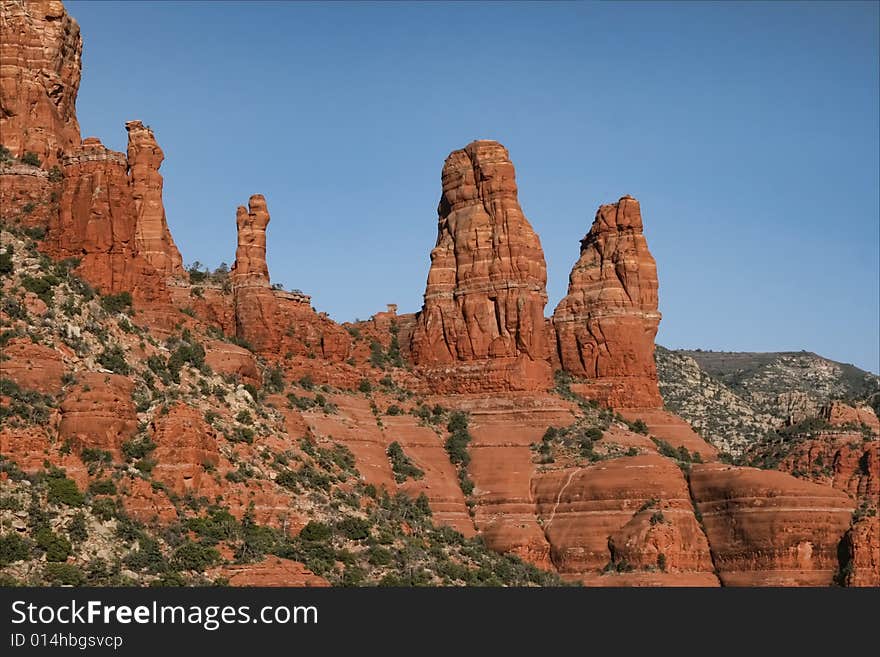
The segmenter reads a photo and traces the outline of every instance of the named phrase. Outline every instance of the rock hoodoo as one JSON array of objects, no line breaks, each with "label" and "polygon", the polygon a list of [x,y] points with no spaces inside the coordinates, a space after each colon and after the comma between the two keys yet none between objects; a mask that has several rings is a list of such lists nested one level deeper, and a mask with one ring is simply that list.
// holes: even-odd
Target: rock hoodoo
[{"label": "rock hoodoo", "polygon": [[540,241],[518,204],[514,167],[505,148],[495,141],[479,140],[449,154],[442,172],[443,193],[438,208],[438,239],[432,254],[423,307],[412,337],[412,357],[441,391],[473,391],[499,389],[535,389],[548,386],[550,377],[549,354],[543,316],[546,299],[546,267]]},{"label": "rock hoodoo", "polygon": [[252,346],[255,351],[265,354],[291,353],[297,355],[320,355],[332,361],[341,361],[349,357],[350,339],[347,332],[327,317],[314,313],[309,296],[298,292],[289,292],[271,287],[266,258],[266,231],[270,218],[265,198],[258,194],[250,197],[248,207],[240,206],[237,210],[238,245],[235,262],[231,270],[236,335]]},{"label": "rock hoodoo", "polygon": [[648,249],[644,235],[639,202],[626,195],[616,203],[601,206],[590,230],[581,242],[581,254],[570,275],[568,293],[555,310],[553,317],[561,365],[564,370],[591,381],[589,395],[613,407],[661,407],[654,356],[654,340],[661,316],[658,310],[658,281],[655,261]]},{"label": "rock hoodoo", "polygon": [[134,211],[136,216],[136,244],[139,254],[164,276],[184,276],[184,271],[182,258],[172,238],[168,227],[162,198],[163,182],[159,169],[164,158],[164,153],[158,145],[151,129],[145,126],[139,121],[130,121],[125,124],[128,135],[128,153],[129,179]]},{"label": "rock hoodoo", "polygon": [[66,12],[62,3],[57,1],[41,1],[19,2],[4,0],[0,17],[0,64],[0,141],[17,158],[28,152],[36,153],[45,168],[60,163],[62,154],[80,143],[80,131],[75,112],[75,103],[80,82],[82,42],[79,26]]}]

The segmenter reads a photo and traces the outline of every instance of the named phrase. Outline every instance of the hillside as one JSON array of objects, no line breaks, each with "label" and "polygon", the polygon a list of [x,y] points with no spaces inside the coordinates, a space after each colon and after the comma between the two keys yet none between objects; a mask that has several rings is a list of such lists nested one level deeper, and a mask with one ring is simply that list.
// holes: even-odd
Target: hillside
[{"label": "hillside", "polygon": [[645,238],[641,204],[630,195],[599,205],[572,267],[566,295],[552,311],[547,306],[547,267],[541,241],[520,207],[515,168],[507,148],[483,138],[451,151],[440,169],[436,244],[424,246],[430,266],[420,311],[399,316],[395,303],[364,321],[342,324],[315,310],[310,295],[272,284],[266,251],[280,248],[294,258],[300,244],[271,244],[270,200],[256,192],[222,219],[236,228],[235,262],[212,271],[185,265],[165,217],[162,149],[153,130],[138,120],[126,121],[127,152],[112,151],[96,137],[81,138],[75,111],[83,44],[78,25],[59,2],[2,2],[3,49],[0,172],[0,574],[3,584],[143,585],[370,585],[811,586],[880,584],[880,532],[876,511],[880,426],[871,408],[841,404],[820,407],[852,374],[824,361],[803,362],[787,355],[713,376],[686,354],[654,348],[659,323],[657,266]]},{"label": "hillside", "polygon": [[667,408],[687,419],[708,440],[726,452],[737,455],[751,444],[763,439],[777,430],[819,416],[823,407],[833,400],[841,400],[853,404],[880,405],[880,377],[846,364],[841,364],[808,352],[758,353],[716,352],[697,350],[669,350],[658,346],[655,354],[661,391]]}]

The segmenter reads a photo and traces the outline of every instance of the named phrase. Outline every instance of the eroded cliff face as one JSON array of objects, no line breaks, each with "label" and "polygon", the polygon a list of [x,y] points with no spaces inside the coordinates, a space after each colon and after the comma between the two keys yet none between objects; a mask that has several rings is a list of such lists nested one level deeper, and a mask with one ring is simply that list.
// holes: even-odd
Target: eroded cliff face
[{"label": "eroded cliff face", "polygon": [[690,477],[692,494],[705,526],[717,572],[723,584],[731,586],[754,586],[831,585],[840,568],[838,549],[842,536],[847,532],[856,504],[849,496],[830,487],[804,481],[779,472],[713,464],[693,466]]},{"label": "eroded cliff face", "polygon": [[37,0],[25,2],[3,0],[0,11],[0,86],[0,141],[17,158],[28,152],[36,153],[45,168],[61,163],[62,154],[79,145],[80,133],[75,111],[75,103],[80,82],[82,43],[78,24],[66,12],[60,1]]},{"label": "eroded cliff face", "polygon": [[165,156],[156,141],[152,130],[138,121],[130,121],[125,124],[128,135],[128,150],[127,155],[130,189],[136,220],[136,247],[140,255],[165,277],[175,276],[182,277],[184,273],[182,258],[172,238],[167,224],[162,196],[163,190],[163,178],[158,171]]},{"label": "eroded cliff face", "polygon": [[78,149],[65,156],[59,213],[51,216],[46,241],[47,251],[56,258],[80,258],[78,272],[103,293],[130,292],[135,300],[148,303],[168,300],[163,278],[155,268],[139,255],[136,243],[136,218],[127,178],[127,161],[124,154],[107,149],[97,138],[86,138]]},{"label": "eroded cliff face", "polygon": [[540,242],[518,204],[514,167],[505,148],[495,141],[480,140],[450,154],[442,171],[443,192],[438,209],[438,237],[431,259],[423,307],[411,339],[412,362],[420,367],[435,389],[442,392],[547,389],[550,379],[549,353],[543,313],[546,302],[546,267]]},{"label": "eroded cliff face", "polygon": [[[76,25],[55,2],[2,3],[2,130],[13,155],[34,150],[47,166],[60,163],[63,176],[19,163],[0,172],[3,223],[48,227],[41,247],[56,258],[78,258],[80,274],[105,293],[130,291],[139,307],[130,320],[108,312],[69,281],[59,280],[40,298],[23,281],[46,266],[20,232],[3,229],[4,240],[15,240],[11,272],[0,277],[0,289],[16,303],[0,304],[4,333],[0,434],[1,453],[29,474],[59,465],[82,491],[114,473],[121,505],[133,519],[164,524],[201,514],[180,501],[190,497],[218,501],[233,517],[293,536],[312,518],[336,527],[341,513],[375,520],[391,513],[367,487],[426,499],[436,522],[587,585],[878,585],[878,478],[877,420],[868,410],[832,405],[825,415],[833,430],[801,445],[780,467],[798,475],[721,465],[716,451],[678,417],[661,409],[652,346],[658,323],[656,266],[644,240],[639,203],[630,196],[600,208],[552,321],[544,318],[546,271],[541,245],[518,204],[514,167],[499,143],[480,140],[450,154],[443,169],[438,232],[421,313],[399,316],[394,306],[347,331],[312,308],[310,296],[272,288],[266,261],[268,208],[261,194],[237,210],[238,248],[229,280],[208,289],[188,284],[165,217],[159,169],[164,156],[151,131],[138,121],[128,122],[128,154],[112,152],[93,137],[80,143],[73,107],[79,78],[79,39]],[[225,563],[212,571],[241,585],[351,583],[339,562],[316,560],[321,577],[296,562],[273,558],[254,564],[232,564],[233,549],[223,544]],[[467,416],[466,460],[454,462],[448,441],[455,410]],[[567,392],[551,391],[551,371],[560,367],[577,377]],[[548,428],[569,430],[581,442],[549,448]],[[395,442],[414,469],[403,478],[389,451]],[[400,545],[414,532],[409,519],[393,527]],[[359,563],[376,582],[383,574],[364,557]],[[622,417],[600,410],[585,397],[620,410]],[[133,440],[146,452],[137,461],[128,454]],[[188,357],[176,350],[185,330]],[[62,320],[55,299],[73,310]],[[100,358],[107,347],[118,348],[113,359]],[[179,382],[168,377],[175,357]],[[647,434],[634,431],[635,420],[643,421]]]},{"label": "eroded cliff face", "polygon": [[615,408],[662,407],[654,359],[654,342],[660,319],[658,308],[658,283],[656,265],[645,240],[639,202],[626,195],[616,203],[601,206],[590,230],[581,242],[581,254],[570,275],[568,293],[554,311],[553,320],[557,341],[557,348],[562,368],[576,376],[590,380],[589,396]]}]

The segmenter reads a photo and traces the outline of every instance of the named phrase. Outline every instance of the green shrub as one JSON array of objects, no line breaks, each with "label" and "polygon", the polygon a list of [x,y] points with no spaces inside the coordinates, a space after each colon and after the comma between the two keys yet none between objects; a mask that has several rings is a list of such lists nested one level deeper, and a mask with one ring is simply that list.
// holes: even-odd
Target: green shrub
[{"label": "green shrub", "polygon": [[72,518],[67,528],[67,532],[70,539],[76,543],[81,543],[86,540],[88,536],[88,532],[85,514],[81,511],[77,511]]},{"label": "green shrub", "polygon": [[53,532],[49,528],[45,528],[38,531],[34,534],[34,539],[38,547],[45,551],[47,561],[54,562],[61,562],[66,561],[67,557],[71,554],[72,548],[70,541],[66,538]]},{"label": "green shrub", "polygon": [[47,499],[49,503],[60,504],[77,507],[82,505],[84,501],[84,497],[83,493],[79,491],[75,482],[62,474],[51,474],[47,481],[48,487],[48,492]]},{"label": "green shrub", "polygon": [[387,358],[384,352],[383,346],[378,341],[372,340],[370,346],[370,354],[369,361],[372,366],[379,369],[384,369]]},{"label": "green shrub", "polygon": [[147,437],[142,437],[123,442],[121,447],[124,455],[128,461],[134,461],[143,458],[158,446]]},{"label": "green shrub", "polygon": [[424,472],[416,466],[404,452],[400,444],[396,440],[387,447],[386,453],[390,460],[396,483],[402,483],[410,478],[418,480],[424,476]]},{"label": "green shrub", "polygon": [[253,424],[253,419],[249,411],[245,410],[241,410],[236,416],[236,421],[242,424],[251,425]]},{"label": "green shrub", "polygon": [[0,568],[15,562],[28,559],[30,551],[27,542],[16,533],[12,532],[7,534],[0,535]]},{"label": "green shrub", "polygon": [[43,577],[47,582],[51,584],[73,586],[80,586],[84,584],[86,579],[80,568],[72,564],[60,563],[47,563],[44,568]]},{"label": "green shrub", "polygon": [[132,306],[132,297],[129,291],[125,291],[120,293],[102,296],[100,302],[103,309],[110,314],[126,313],[130,313]]},{"label": "green shrub", "polygon": [[89,492],[94,495],[114,495],[117,491],[114,482],[110,479],[100,479],[92,482],[89,486]]},{"label": "green shrub", "polygon": [[359,384],[358,387],[359,392],[363,393],[368,394],[372,392],[372,385],[368,379],[362,379]]},{"label": "green shrub", "polygon": [[28,275],[22,276],[22,287],[28,291],[33,293],[48,305],[52,305],[53,295],[52,288],[60,282],[53,274],[48,274],[41,277],[35,277]]},{"label": "green shrub", "polygon": [[112,456],[110,452],[105,450],[94,448],[83,448],[79,457],[86,463],[110,463],[112,460]]},{"label": "green shrub", "polygon": [[220,554],[215,548],[203,545],[188,540],[176,549],[172,557],[172,563],[177,569],[182,570],[202,571],[220,560]]},{"label": "green shrub", "polygon": [[105,347],[97,359],[98,363],[104,368],[116,374],[127,375],[132,371],[126,361],[124,351],[118,344],[111,347]]},{"label": "green shrub", "polygon": [[12,257],[13,249],[11,245],[6,247],[4,252],[0,253],[0,275],[6,275],[11,274],[14,270],[14,265]]},{"label": "green shrub", "polygon": [[24,164],[36,167],[39,167],[41,164],[41,160],[38,154],[30,151],[27,151],[21,156],[20,161]]},{"label": "green shrub", "polygon": [[145,536],[141,536],[138,540],[138,550],[133,550],[125,557],[124,562],[127,567],[136,572],[145,571],[152,573],[159,573],[167,570],[167,563],[161,551],[159,544],[155,539]]},{"label": "green shrub", "polygon": [[279,368],[270,368],[266,373],[264,379],[264,389],[271,394],[283,391],[285,384],[282,370]]},{"label": "green shrub", "polygon": [[302,540],[311,542],[324,541],[328,539],[331,535],[331,528],[324,523],[316,521],[309,521],[303,528],[300,533],[299,536]]},{"label": "green shrub", "polygon": [[61,169],[57,165],[53,165],[49,172],[48,178],[50,182],[59,182],[63,179],[63,175]]},{"label": "green shrub", "polygon": [[369,537],[370,531],[370,523],[363,519],[354,517],[347,517],[337,523],[337,529],[347,538],[353,540],[363,540]]},{"label": "green shrub", "polygon": [[470,435],[465,431],[460,431],[451,434],[446,440],[444,445],[451,462],[456,465],[467,466],[470,461],[470,457],[467,451],[467,447],[470,441]]},{"label": "green shrub", "polygon": [[245,427],[236,427],[230,437],[229,435],[229,440],[233,442],[242,442],[248,444],[252,444],[254,439],[255,433],[253,429]]},{"label": "green shrub", "polygon": [[101,498],[93,501],[91,506],[93,515],[103,521],[108,521],[116,517],[117,511],[117,506],[115,501],[110,498]]},{"label": "green shrub", "polygon": [[648,435],[649,429],[645,422],[640,418],[639,418],[632,422],[627,422],[628,427],[633,431],[644,435]]}]

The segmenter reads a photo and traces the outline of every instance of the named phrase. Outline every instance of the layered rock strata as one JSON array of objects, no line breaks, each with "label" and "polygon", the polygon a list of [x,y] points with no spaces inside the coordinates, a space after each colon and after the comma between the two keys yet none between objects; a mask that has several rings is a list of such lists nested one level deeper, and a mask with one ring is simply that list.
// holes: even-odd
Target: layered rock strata
[{"label": "layered rock strata", "polygon": [[474,392],[496,390],[547,389],[550,379],[549,353],[543,313],[546,302],[546,267],[540,241],[519,206],[514,168],[506,149],[495,141],[480,140],[450,154],[442,171],[443,192],[438,209],[438,237],[431,258],[424,303],[412,336],[411,349],[413,363],[420,367],[437,392]]},{"label": "layered rock strata", "polygon": [[555,310],[553,316],[559,359],[563,369],[590,382],[589,396],[615,408],[638,407],[662,407],[654,359],[654,340],[661,316],[658,310],[658,283],[656,265],[645,240],[639,202],[626,195],[616,203],[601,206],[590,230],[581,242],[581,254],[570,275],[568,293]]}]

